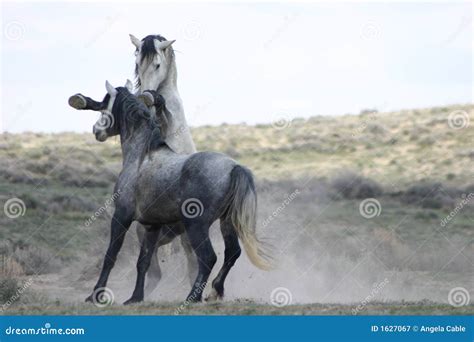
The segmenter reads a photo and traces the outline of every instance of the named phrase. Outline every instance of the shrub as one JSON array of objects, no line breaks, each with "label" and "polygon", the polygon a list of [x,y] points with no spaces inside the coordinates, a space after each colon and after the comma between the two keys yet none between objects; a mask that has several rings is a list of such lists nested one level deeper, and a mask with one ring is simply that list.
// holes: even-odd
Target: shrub
[{"label": "shrub", "polygon": [[359,199],[364,198],[375,197],[380,196],[383,192],[382,187],[376,182],[367,178],[362,177],[350,172],[346,172],[333,179],[331,183],[331,187],[335,192],[333,197],[347,199]]},{"label": "shrub", "polygon": [[22,246],[16,248],[13,254],[13,258],[19,262],[23,269],[26,275],[40,274],[52,272],[58,272],[60,267],[60,263],[55,255],[50,252],[44,248],[36,246]]},{"label": "shrub", "polygon": [[0,279],[0,303],[3,304],[8,303],[6,302],[11,301],[14,296],[18,295],[18,291],[17,291],[20,286],[20,285],[17,279],[8,277],[6,278]]},{"label": "shrub", "polygon": [[24,271],[21,265],[12,257],[10,253],[2,253],[0,256],[0,277],[4,278],[7,277],[11,277],[20,276],[24,275]]},{"label": "shrub", "polygon": [[460,193],[459,189],[449,188],[445,188],[441,183],[433,182],[425,182],[411,186],[407,189],[403,197],[404,200],[408,203],[420,205],[424,208],[439,209],[445,207],[449,208],[454,207],[455,199]]},{"label": "shrub", "polygon": [[57,195],[51,199],[47,206],[47,212],[57,213],[66,211],[83,212],[89,212],[95,210],[98,206],[93,202],[80,196],[75,195],[71,196],[61,195]]}]

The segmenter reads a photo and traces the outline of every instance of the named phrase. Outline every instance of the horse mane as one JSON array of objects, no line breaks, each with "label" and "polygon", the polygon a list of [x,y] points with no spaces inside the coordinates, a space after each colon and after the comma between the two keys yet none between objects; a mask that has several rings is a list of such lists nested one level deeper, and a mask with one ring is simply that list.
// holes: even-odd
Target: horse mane
[{"label": "horse mane", "polygon": [[115,119],[120,123],[120,128],[125,130],[124,134],[124,138],[127,139],[132,136],[137,129],[142,130],[140,126],[143,121],[146,123],[149,133],[147,134],[145,144],[141,154],[141,161],[151,152],[157,149],[165,144],[162,133],[162,127],[156,115],[152,115],[149,109],[132,94],[125,87],[120,87],[116,89],[118,91],[113,108],[113,112],[118,114]]},{"label": "horse mane", "polygon": [[[157,53],[154,42],[155,38],[161,42],[167,39],[160,35],[149,35],[142,39],[143,44],[141,48],[141,63],[146,59],[152,58]],[[142,85],[139,77],[138,69],[138,65],[135,65],[135,84],[138,89]],[[172,47],[169,49],[170,53],[169,57],[174,58],[174,51]]]}]

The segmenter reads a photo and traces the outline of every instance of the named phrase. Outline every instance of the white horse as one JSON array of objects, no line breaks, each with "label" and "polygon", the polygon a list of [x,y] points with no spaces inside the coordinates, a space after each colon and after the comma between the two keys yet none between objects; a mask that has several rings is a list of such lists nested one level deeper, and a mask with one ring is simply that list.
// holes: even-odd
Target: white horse
[{"label": "white horse", "polygon": [[177,71],[174,52],[172,46],[175,40],[169,41],[159,35],[150,35],[141,40],[130,34],[131,41],[136,48],[135,74],[137,78],[138,94],[150,108],[155,102],[157,95],[161,95],[165,101],[166,110],[163,111],[161,119],[167,126],[168,131],[166,141],[169,147],[177,153],[195,153],[196,149],[188,126],[185,117],[182,101],[177,88]]},{"label": "white horse", "polygon": [[[161,123],[166,129],[167,133],[164,139],[167,145],[176,153],[192,154],[196,152],[196,148],[186,121],[182,101],[177,88],[177,71],[174,52],[172,46],[175,41],[169,41],[159,35],[150,35],[141,40],[130,34],[131,43],[136,47],[135,56],[136,56],[135,65],[136,85],[138,89],[136,93],[159,119]],[[192,285],[197,273],[197,262],[190,243],[186,235],[182,235],[180,239],[186,255],[189,280]],[[155,251],[147,277],[147,293],[154,291],[161,277],[161,271],[157,255]],[[142,226],[138,225],[137,233],[141,244],[144,240],[145,230]],[[158,106],[159,102],[164,100],[164,107]],[[163,239],[163,244],[168,242]]]}]

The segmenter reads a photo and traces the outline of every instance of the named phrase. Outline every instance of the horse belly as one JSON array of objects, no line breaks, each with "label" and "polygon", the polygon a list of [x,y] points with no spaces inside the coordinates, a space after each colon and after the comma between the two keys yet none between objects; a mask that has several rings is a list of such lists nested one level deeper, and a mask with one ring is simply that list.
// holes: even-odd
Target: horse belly
[{"label": "horse belly", "polygon": [[138,220],[150,223],[161,224],[173,223],[180,220],[179,203],[179,183],[177,180],[177,173],[172,169],[161,167],[155,167],[151,166],[140,173],[137,190],[137,212]]}]

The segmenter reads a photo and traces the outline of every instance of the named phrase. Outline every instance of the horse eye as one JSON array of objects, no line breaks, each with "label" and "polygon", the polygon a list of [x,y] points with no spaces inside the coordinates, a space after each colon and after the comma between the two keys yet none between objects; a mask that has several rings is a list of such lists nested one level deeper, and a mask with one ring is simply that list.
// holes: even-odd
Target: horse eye
[{"label": "horse eye", "polygon": [[160,66],[160,65],[159,63],[156,67],[157,70]]},{"label": "horse eye", "polygon": [[139,52],[138,49],[134,51],[136,52],[134,53],[136,57],[137,55],[138,57]]}]

